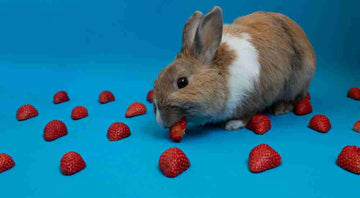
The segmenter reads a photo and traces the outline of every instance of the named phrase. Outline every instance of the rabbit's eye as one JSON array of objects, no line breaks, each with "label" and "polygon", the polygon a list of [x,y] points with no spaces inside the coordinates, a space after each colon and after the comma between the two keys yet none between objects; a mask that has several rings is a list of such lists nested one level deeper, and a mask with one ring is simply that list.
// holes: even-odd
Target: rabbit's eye
[{"label": "rabbit's eye", "polygon": [[177,85],[179,89],[186,87],[188,84],[188,79],[186,77],[182,77],[177,80]]}]

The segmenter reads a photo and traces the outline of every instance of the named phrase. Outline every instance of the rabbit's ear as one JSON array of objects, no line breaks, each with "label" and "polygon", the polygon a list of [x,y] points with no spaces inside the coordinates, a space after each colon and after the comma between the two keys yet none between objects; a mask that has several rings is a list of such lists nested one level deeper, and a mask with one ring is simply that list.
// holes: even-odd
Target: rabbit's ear
[{"label": "rabbit's ear", "polygon": [[182,47],[181,51],[187,50],[188,48],[192,48],[196,32],[199,25],[203,16],[203,15],[200,11],[196,11],[186,22],[183,29],[182,43]]},{"label": "rabbit's ear", "polygon": [[215,6],[212,10],[203,17],[197,30],[194,41],[193,50],[201,61],[205,63],[211,63],[218,48],[221,42],[222,37],[223,25],[222,11],[220,7]]}]

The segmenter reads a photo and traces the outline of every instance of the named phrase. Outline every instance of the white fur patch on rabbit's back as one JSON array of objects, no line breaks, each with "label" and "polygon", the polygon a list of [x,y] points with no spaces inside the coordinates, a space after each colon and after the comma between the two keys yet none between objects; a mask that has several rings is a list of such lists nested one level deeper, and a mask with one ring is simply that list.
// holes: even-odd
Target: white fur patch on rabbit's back
[{"label": "white fur patch on rabbit's back", "polygon": [[228,77],[228,84],[229,94],[224,114],[222,119],[233,119],[234,112],[238,106],[242,103],[249,93],[253,92],[254,87],[255,83],[259,81],[260,73],[260,64],[258,60],[258,51],[251,42],[251,36],[246,33],[242,33],[240,37],[231,35],[229,33],[225,33],[222,38],[222,42],[227,44],[231,50],[235,51],[237,56],[228,69],[229,76]]}]

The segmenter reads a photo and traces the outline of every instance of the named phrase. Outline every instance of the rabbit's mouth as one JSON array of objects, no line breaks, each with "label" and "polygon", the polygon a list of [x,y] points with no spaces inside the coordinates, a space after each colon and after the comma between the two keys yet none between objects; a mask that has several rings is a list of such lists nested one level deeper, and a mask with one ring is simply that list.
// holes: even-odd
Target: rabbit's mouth
[{"label": "rabbit's mouth", "polygon": [[160,127],[165,128],[170,128],[182,119],[185,118],[186,120],[185,112],[180,108],[176,106],[162,106],[162,109],[159,105],[156,99],[154,99],[154,114],[155,112],[156,121]]}]

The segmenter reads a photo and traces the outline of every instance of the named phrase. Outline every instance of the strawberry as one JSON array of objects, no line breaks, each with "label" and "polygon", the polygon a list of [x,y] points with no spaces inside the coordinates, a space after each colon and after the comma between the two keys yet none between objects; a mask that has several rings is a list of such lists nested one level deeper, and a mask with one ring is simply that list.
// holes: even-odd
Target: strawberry
[{"label": "strawberry", "polygon": [[186,125],[186,119],[185,117],[183,118],[171,127],[170,132],[169,130],[169,135],[171,139],[175,142],[180,142],[185,133]]},{"label": "strawberry", "polygon": [[76,152],[72,151],[70,151],[63,155],[60,162],[60,169],[63,175],[72,175],[80,171],[86,167],[86,164],[81,155]]},{"label": "strawberry", "polygon": [[139,102],[135,102],[131,104],[128,108],[125,115],[127,118],[136,116],[141,115],[146,113],[146,109],[145,105]]},{"label": "strawberry", "polygon": [[308,91],[306,94],[305,100],[306,99],[310,100],[311,99],[310,94]]},{"label": "strawberry", "polygon": [[268,145],[266,144],[260,144],[252,149],[249,155],[249,158],[248,163],[250,171],[254,173],[258,173],[279,166],[281,163],[281,156],[273,149]]},{"label": "strawberry", "polygon": [[351,98],[355,100],[360,100],[360,88],[356,87],[354,87],[350,89],[347,94],[347,97]]},{"label": "strawberry", "polygon": [[19,121],[27,120],[28,119],[38,116],[38,112],[36,108],[33,106],[29,104],[28,104],[21,106],[17,111],[16,116]]},{"label": "strawberry", "polygon": [[107,132],[107,136],[110,141],[116,141],[130,136],[130,128],[125,124],[121,122],[117,122],[115,123],[114,123],[109,127]]},{"label": "strawberry", "polygon": [[342,150],[340,154],[338,155],[337,162],[336,160],[337,165],[344,169],[354,173],[356,174],[360,174],[360,148],[356,146],[345,146]]},{"label": "strawberry", "polygon": [[271,128],[271,124],[270,120],[267,116],[259,114],[260,115],[254,115],[249,121],[246,127],[250,130],[251,130],[255,133],[261,135],[265,133]]},{"label": "strawberry", "polygon": [[308,99],[305,99],[298,101],[295,106],[294,111],[295,114],[298,115],[303,115],[308,114],[312,112],[312,106],[309,100]]},{"label": "strawberry", "polygon": [[11,156],[8,156],[10,155],[4,153],[0,153],[0,173],[1,173],[10,169],[14,167],[15,165],[15,163]]},{"label": "strawberry", "polygon": [[52,141],[63,136],[67,135],[67,128],[65,124],[62,121],[58,120],[52,120],[45,126],[44,131],[44,135],[43,135],[45,140],[48,141]]},{"label": "strawberry", "polygon": [[331,128],[331,124],[329,119],[325,116],[323,115],[316,115],[312,117],[309,124],[309,128],[310,128],[319,132],[324,133],[328,132]]},{"label": "strawberry", "polygon": [[360,133],[360,121],[358,121],[354,124],[353,129],[353,130]]},{"label": "strawberry", "polygon": [[150,90],[147,95],[147,100],[148,102],[153,103],[154,97],[154,91],[152,90]]},{"label": "strawberry", "polygon": [[84,118],[88,116],[88,112],[86,108],[83,106],[79,106],[75,107],[72,111],[72,114],[71,115],[72,119],[76,120]]},{"label": "strawberry", "polygon": [[175,177],[177,176],[186,170],[190,167],[190,162],[189,160],[183,151],[178,148],[172,147],[163,152],[160,157],[159,161],[159,165],[160,169],[165,176],[170,177]]},{"label": "strawberry", "polygon": [[102,91],[99,96],[99,101],[102,105],[103,104],[110,102],[115,101],[115,98],[113,94],[109,91]]},{"label": "strawberry", "polygon": [[68,101],[69,101],[69,96],[68,98],[67,92],[63,91],[59,91],[54,95],[53,99],[53,103],[57,104],[62,103]]}]

